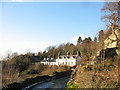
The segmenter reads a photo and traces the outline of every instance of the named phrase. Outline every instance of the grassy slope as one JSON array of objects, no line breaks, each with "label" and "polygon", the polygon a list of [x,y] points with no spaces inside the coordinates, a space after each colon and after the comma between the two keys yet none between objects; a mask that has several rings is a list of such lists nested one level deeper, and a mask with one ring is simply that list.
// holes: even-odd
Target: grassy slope
[{"label": "grassy slope", "polygon": [[[2,83],[3,87],[7,85],[12,83],[17,82],[23,81],[28,78],[34,78],[34,77],[47,75],[52,76],[57,72],[62,72],[67,71],[70,69],[64,66],[54,66],[42,65],[42,67],[39,66],[40,63],[35,64],[37,65],[32,65],[31,67],[24,71],[20,73],[14,73],[16,74],[12,73],[11,74],[13,75],[10,76],[9,74],[5,73],[4,74],[2,78],[3,83],[2,81]],[[34,74],[30,74],[29,72],[33,70],[41,70],[39,72]]]},{"label": "grassy slope", "polygon": [[88,65],[82,66],[78,66],[76,73],[74,77],[74,81],[71,83],[74,83],[70,85],[72,86],[70,86],[69,82],[68,85],[69,87],[78,86],[78,88],[117,88],[118,86],[118,69],[119,69],[118,65],[118,61],[120,61],[119,58],[120,60],[120,56],[116,57],[118,58],[110,59],[108,59],[104,61],[104,64],[103,62],[95,65],[90,66]]}]

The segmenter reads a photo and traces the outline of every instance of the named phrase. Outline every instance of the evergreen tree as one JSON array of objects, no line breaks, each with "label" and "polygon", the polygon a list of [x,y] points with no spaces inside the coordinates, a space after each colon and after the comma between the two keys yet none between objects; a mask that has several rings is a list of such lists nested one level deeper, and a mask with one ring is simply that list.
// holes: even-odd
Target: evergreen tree
[{"label": "evergreen tree", "polygon": [[91,41],[92,41],[91,37],[88,37],[88,40]]},{"label": "evergreen tree", "polygon": [[77,45],[78,44],[82,43],[82,39],[80,35],[77,41]]},{"label": "evergreen tree", "polygon": [[102,29],[99,33],[99,38],[98,36],[99,42],[100,42],[104,40],[104,31]]},{"label": "evergreen tree", "polygon": [[97,37],[94,37],[94,42],[97,42]]}]

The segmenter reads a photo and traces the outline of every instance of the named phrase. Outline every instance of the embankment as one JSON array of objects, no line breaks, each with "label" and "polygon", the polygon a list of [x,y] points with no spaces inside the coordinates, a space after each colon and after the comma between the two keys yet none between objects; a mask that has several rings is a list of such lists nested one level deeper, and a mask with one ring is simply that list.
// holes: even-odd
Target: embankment
[{"label": "embankment", "polygon": [[56,79],[67,76],[71,74],[71,71],[66,71],[62,72],[54,72],[56,73],[52,76],[45,75],[43,76],[37,76],[33,78],[29,78],[24,80],[25,81],[17,82],[16,82],[9,84],[2,88],[2,90],[10,89],[13,88],[17,88],[22,89],[36,83],[42,82],[46,82],[51,80]]}]

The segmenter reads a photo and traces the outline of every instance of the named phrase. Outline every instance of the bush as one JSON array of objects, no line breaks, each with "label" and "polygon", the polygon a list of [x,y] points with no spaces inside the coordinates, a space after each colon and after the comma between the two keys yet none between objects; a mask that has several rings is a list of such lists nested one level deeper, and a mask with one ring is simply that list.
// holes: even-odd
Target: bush
[{"label": "bush", "polygon": [[69,83],[68,81],[66,88],[78,88],[78,85],[74,84],[71,80]]},{"label": "bush", "polygon": [[84,71],[88,71],[92,70],[92,66],[88,65],[85,65],[84,67],[83,65]]},{"label": "bush", "polygon": [[28,71],[28,74],[38,74],[38,70],[32,69]]},{"label": "bush", "polygon": [[35,67],[33,67],[37,70],[38,70],[39,73],[43,71],[45,69],[46,69],[47,66],[43,64],[39,63],[35,64]]},{"label": "bush", "polygon": [[63,66],[65,70],[66,71],[71,69],[67,66]]},{"label": "bush", "polygon": [[55,71],[53,72],[52,73],[53,77],[54,76],[58,74],[58,73],[59,72]]},{"label": "bush", "polygon": [[107,66],[108,68],[108,70],[110,70],[114,68],[115,66],[111,64]]},{"label": "bush", "polygon": [[38,74],[38,70],[32,69],[28,70],[25,71],[20,73],[19,76],[23,75],[32,74]]}]

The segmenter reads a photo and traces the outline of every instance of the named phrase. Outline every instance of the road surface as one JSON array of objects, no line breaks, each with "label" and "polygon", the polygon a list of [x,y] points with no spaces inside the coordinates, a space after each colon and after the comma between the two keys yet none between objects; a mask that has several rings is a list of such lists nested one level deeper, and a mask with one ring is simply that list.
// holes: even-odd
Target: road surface
[{"label": "road surface", "polygon": [[55,80],[50,81],[39,85],[37,85],[31,88],[30,90],[35,90],[43,88],[65,88],[66,84],[69,80],[69,77],[66,77],[62,78]]}]

